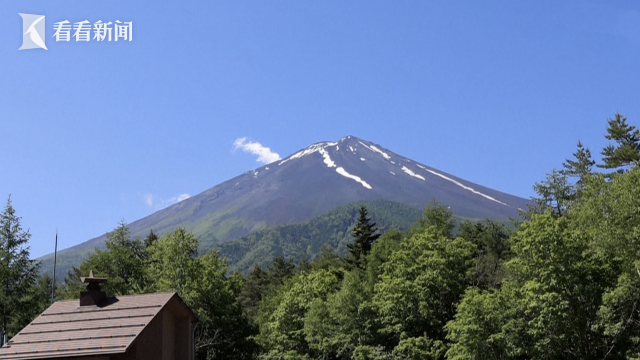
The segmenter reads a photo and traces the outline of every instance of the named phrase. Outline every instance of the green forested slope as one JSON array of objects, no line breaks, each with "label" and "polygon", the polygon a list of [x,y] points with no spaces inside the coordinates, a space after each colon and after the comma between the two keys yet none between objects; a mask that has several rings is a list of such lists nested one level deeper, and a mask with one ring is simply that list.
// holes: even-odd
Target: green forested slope
[{"label": "green forested slope", "polygon": [[325,244],[335,249],[340,253],[345,253],[347,244],[352,241],[350,229],[356,222],[359,207],[364,204],[373,220],[381,231],[385,231],[391,227],[402,230],[408,230],[411,226],[420,216],[422,211],[400,203],[386,200],[376,200],[367,202],[354,202],[336,208],[320,216],[299,224],[273,227],[257,231],[243,237],[221,245],[219,249],[222,256],[226,257],[231,270],[245,272],[256,263],[262,266],[272,263],[273,258],[281,256],[298,260],[305,258],[311,260],[316,258]]}]

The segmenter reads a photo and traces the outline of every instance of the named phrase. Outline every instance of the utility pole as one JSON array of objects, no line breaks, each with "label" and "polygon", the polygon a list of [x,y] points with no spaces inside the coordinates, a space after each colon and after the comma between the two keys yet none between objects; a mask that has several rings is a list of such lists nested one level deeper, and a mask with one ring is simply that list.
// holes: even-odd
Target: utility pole
[{"label": "utility pole", "polygon": [[53,276],[52,282],[51,299],[51,300],[52,305],[55,301],[55,289],[56,275],[57,255],[57,247],[58,237],[57,230],[56,228],[55,246],[54,255]]}]

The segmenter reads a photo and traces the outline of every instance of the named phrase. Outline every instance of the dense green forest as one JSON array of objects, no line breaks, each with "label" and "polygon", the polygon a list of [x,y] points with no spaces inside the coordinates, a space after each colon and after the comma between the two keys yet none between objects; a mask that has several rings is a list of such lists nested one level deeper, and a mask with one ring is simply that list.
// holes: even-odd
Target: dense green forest
[{"label": "dense green forest", "polygon": [[231,271],[238,271],[245,274],[256,264],[264,267],[270,264],[275,257],[283,256],[288,259],[292,258],[297,262],[303,259],[313,260],[319,256],[323,246],[329,246],[337,250],[340,255],[346,253],[348,244],[353,240],[349,230],[355,223],[360,206],[365,205],[372,218],[377,224],[380,231],[384,232],[391,228],[402,230],[408,230],[421,215],[421,211],[410,206],[400,203],[381,199],[372,201],[351,203],[340,206],[320,216],[299,224],[270,227],[220,245],[214,248],[220,251],[220,255],[226,258]]},{"label": "dense green forest", "polygon": [[[364,206],[358,209],[345,253],[325,245],[315,258],[299,261],[279,255],[265,267],[258,263],[246,274],[228,272],[227,260],[214,250],[197,257],[198,239],[181,228],[159,238],[152,232],[144,239],[132,239],[125,224],[120,224],[109,236],[105,250],[96,250],[57,287],[57,299],[77,298],[81,287],[78,276],[90,273],[109,278],[106,290],[109,294],[129,294],[158,291],[176,291],[201,319],[196,343],[198,359],[511,359],[640,359],[640,131],[618,114],[608,122],[606,137],[612,143],[602,150],[602,163],[593,160],[589,149],[580,143],[574,155],[534,187],[538,196],[512,227],[492,220],[457,221],[446,205],[433,201],[410,229],[379,231]],[[51,277],[37,277],[37,264],[28,259],[28,232],[23,231],[9,200],[0,219],[0,266],[2,319],[0,325],[12,335],[48,305],[47,290],[51,285]]]}]

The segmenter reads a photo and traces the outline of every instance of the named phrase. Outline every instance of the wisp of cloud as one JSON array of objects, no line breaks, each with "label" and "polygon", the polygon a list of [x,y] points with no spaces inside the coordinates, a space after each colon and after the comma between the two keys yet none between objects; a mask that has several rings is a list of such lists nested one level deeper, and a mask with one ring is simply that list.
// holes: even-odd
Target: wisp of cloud
[{"label": "wisp of cloud", "polygon": [[241,149],[245,152],[253,154],[258,156],[256,161],[268,164],[281,159],[280,155],[276,153],[271,151],[270,147],[266,147],[261,144],[257,142],[247,141],[246,137],[242,137],[244,138],[239,138],[234,141],[234,149]]},{"label": "wisp of cloud", "polygon": [[143,201],[150,207],[154,207],[156,211],[167,207],[174,204],[185,200],[191,197],[188,193],[179,194],[168,199],[165,199],[159,196],[155,195],[151,193],[146,193],[142,194]]}]

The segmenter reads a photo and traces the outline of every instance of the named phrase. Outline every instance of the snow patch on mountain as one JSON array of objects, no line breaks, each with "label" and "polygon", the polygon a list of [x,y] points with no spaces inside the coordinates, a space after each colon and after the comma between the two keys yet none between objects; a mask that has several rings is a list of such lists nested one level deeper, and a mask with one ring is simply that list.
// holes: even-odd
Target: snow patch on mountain
[{"label": "snow patch on mountain", "polygon": [[391,158],[390,156],[373,145],[370,145],[371,149],[381,154],[385,159],[390,160]]},{"label": "snow patch on mountain", "polygon": [[405,166],[403,166],[402,169],[404,172],[413,177],[419,178],[419,179],[424,180],[426,179],[422,176],[415,173],[411,170],[409,169]]},{"label": "snow patch on mountain", "polygon": [[314,144],[305,149],[294,154],[279,163],[278,165],[281,165],[293,159],[297,159],[307,155],[309,155],[324,149],[324,148],[332,146],[336,146],[339,142],[322,142],[324,143],[320,143]]},{"label": "snow patch on mountain", "polygon": [[334,161],[330,158],[330,156],[326,150],[322,149],[320,149],[319,152],[323,157],[323,161],[329,168],[334,167],[336,167],[336,165]]},{"label": "snow patch on mountain", "polygon": [[353,180],[354,180],[359,183],[364,187],[368,189],[372,189],[372,188],[367,182],[363,180],[359,177],[348,173],[344,168],[340,167],[336,168],[336,172],[343,176],[344,176]]},{"label": "snow patch on mountain", "polygon": [[[329,154],[325,149],[327,146],[333,146],[326,142],[326,146],[318,148],[314,148],[312,152],[318,152],[322,155],[323,159],[323,163],[327,165],[328,168],[336,167],[336,163],[332,160]],[[337,167],[336,170],[337,173],[343,176],[353,180],[359,183],[364,187],[368,189],[373,189],[367,182],[363,180],[359,177],[348,173],[343,167]],[[364,160],[362,157],[361,159],[363,162]]]},{"label": "snow patch on mountain", "polygon": [[391,171],[390,172],[391,174],[395,176],[395,173]]},{"label": "snow patch on mountain", "polygon": [[509,206],[509,205],[494,198],[488,195],[482,193],[473,189],[473,188],[466,186],[463,184],[455,180],[431,170],[425,168],[425,170],[432,174],[433,174],[451,182],[461,187],[466,190],[470,191],[475,194],[482,196],[492,201],[496,202],[505,206]]},{"label": "snow patch on mountain", "polygon": [[391,158],[390,156],[373,145],[367,145],[365,144],[361,141],[358,142],[370,151],[380,153],[385,159],[390,160]]}]

